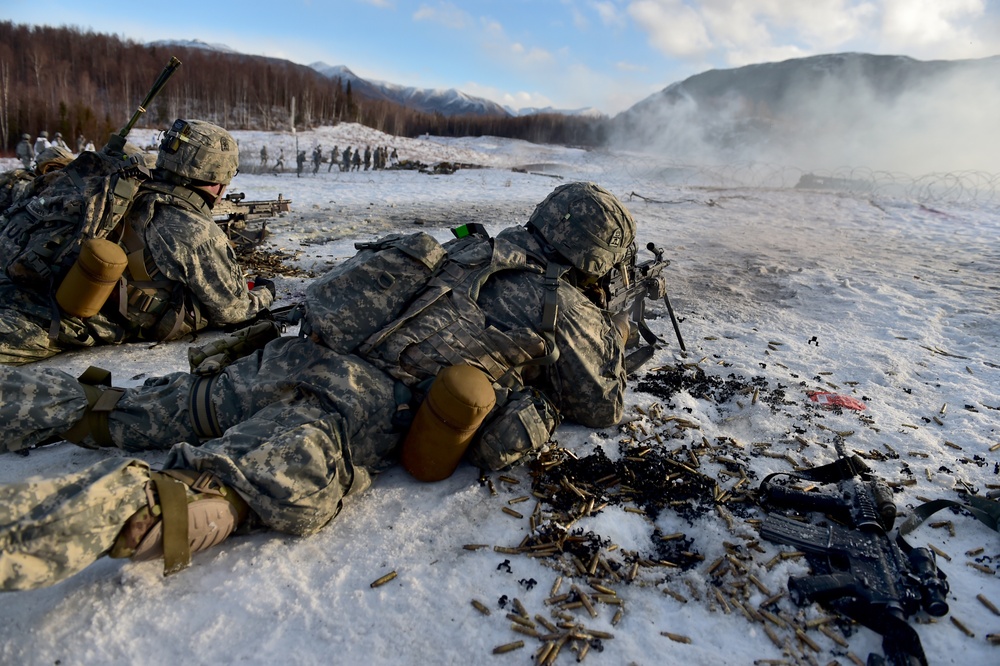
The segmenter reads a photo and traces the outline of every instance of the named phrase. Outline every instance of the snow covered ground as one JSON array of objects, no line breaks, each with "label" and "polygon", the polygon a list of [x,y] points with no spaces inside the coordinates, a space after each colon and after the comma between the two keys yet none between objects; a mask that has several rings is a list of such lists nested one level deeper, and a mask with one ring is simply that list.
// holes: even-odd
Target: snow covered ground
[{"label": "snow covered ground", "polygon": [[[614,191],[636,216],[641,244],[651,241],[666,249],[670,295],[688,351],[680,352],[662,305],[651,304],[651,328],[668,341],[630,384],[625,426],[601,431],[563,424],[556,441],[582,458],[600,449],[618,460],[622,441],[641,442],[662,451],[688,446],[704,473],[735,494],[771,473],[833,461],[838,436],[893,486],[901,515],[925,498],[958,498],[961,487],[983,494],[1000,485],[1000,207],[989,198],[954,202],[783,188],[706,186],[676,183],[672,170],[637,157],[494,139],[397,139],[351,124],[298,134],[301,148],[380,144],[398,148],[401,159],[459,162],[487,166],[439,176],[412,171],[334,172],[266,174],[245,168],[232,185],[250,199],[291,198],[293,212],[271,223],[270,248],[294,256],[287,263],[315,273],[353,252],[353,242],[393,231],[426,230],[443,240],[458,223],[480,221],[492,231],[525,221],[536,203],[561,182],[590,179]],[[396,468],[382,475],[368,492],[347,502],[342,514],[319,534],[303,540],[266,532],[234,539],[196,557],[192,568],[164,579],[160,564],[103,560],[76,577],[48,589],[4,595],[0,610],[0,662],[7,664],[170,664],[269,663],[318,664],[530,664],[544,641],[514,630],[515,598],[529,615],[614,635],[591,641],[585,664],[660,664],[846,663],[880,649],[880,638],[863,628],[846,637],[848,648],[810,624],[798,638],[792,625],[827,616],[818,606],[796,607],[783,592],[789,576],[808,572],[804,559],[774,560],[785,548],[758,538],[755,520],[763,515],[731,503],[688,520],[667,509],[653,519],[614,503],[572,525],[598,537],[605,561],[621,565],[618,581],[604,579],[622,604],[551,559],[497,551],[523,543],[536,500],[525,465],[480,485],[477,470],[463,464],[448,481],[423,485]],[[976,595],[1000,605],[1000,537],[972,518],[944,510],[912,534],[910,543],[935,546],[951,587],[949,616],[915,624],[931,665],[996,663],[1000,655],[986,635],[1000,633],[1000,620]],[[91,364],[109,368],[120,386],[187,367],[185,343],[154,346],[136,344],[62,356],[44,363],[77,374]],[[59,443],[22,456],[0,456],[0,482],[74,470],[109,455]],[[684,370],[745,387],[712,400],[685,390],[667,398],[643,391]],[[653,563],[660,536],[683,532],[701,560],[686,570]],[[293,161],[292,134],[237,133],[248,164],[256,164],[261,144]],[[594,613],[546,603],[560,575],[562,594],[574,584],[595,596]],[[866,410],[823,410],[806,396],[818,390],[854,397]],[[281,303],[300,297],[306,277],[277,277]],[[554,663],[575,663],[580,645],[569,641]],[[494,648],[518,641],[524,646],[494,656]],[[392,571],[396,578],[375,588],[370,583]],[[748,482],[726,460],[740,461]],[[631,560],[643,562],[630,582]]]}]

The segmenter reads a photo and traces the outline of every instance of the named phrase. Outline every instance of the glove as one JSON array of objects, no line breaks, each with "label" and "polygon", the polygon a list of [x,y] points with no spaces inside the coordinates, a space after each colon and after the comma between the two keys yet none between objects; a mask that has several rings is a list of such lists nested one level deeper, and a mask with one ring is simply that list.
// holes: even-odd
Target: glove
[{"label": "glove", "polygon": [[614,326],[618,331],[625,346],[630,342],[632,328],[630,320],[629,312],[625,311],[621,311],[612,315],[612,322]]},{"label": "glove", "polygon": [[264,288],[268,290],[272,297],[272,301],[276,296],[276,292],[275,283],[271,280],[257,276],[254,281],[254,290],[260,288]]}]

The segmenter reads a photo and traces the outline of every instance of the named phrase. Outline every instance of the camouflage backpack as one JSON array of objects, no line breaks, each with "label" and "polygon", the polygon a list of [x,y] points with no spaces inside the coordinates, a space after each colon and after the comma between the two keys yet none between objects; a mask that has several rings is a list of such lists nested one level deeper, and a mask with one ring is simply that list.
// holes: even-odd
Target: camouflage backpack
[{"label": "camouflage backpack", "polygon": [[100,152],[85,152],[61,170],[49,173],[33,182],[34,190],[17,202],[0,217],[0,261],[6,274],[14,283],[37,290],[53,289],[75,261],[83,241],[94,238],[109,238],[118,241],[114,236],[121,220],[128,211],[141,183],[150,177],[150,172],[137,156],[128,161]]}]

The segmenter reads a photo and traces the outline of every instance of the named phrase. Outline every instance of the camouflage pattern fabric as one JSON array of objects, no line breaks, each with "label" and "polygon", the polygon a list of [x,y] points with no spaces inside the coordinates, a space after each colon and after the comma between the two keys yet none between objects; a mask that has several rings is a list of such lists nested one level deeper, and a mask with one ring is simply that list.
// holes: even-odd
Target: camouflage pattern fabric
[{"label": "camouflage pattern fabric", "polygon": [[[345,497],[369,487],[372,476],[395,462],[401,437],[390,424],[396,408],[393,377],[357,355],[337,353],[306,338],[282,337],[209,379],[178,372],[127,390],[108,419],[112,442],[126,451],[169,449],[167,467],[211,472],[245,498],[265,526],[291,534],[307,536],[335,518]],[[9,590],[48,585],[79,570],[105,552],[123,521],[140,505],[145,478],[142,463],[118,460],[100,464],[76,475],[55,480],[32,479],[10,486],[0,486],[0,502],[10,514],[0,515],[0,588]],[[545,392],[567,419],[597,427],[614,424],[622,417],[625,377],[622,340],[610,318],[567,282],[559,282],[557,293],[559,311],[555,334],[561,355],[553,364],[528,367],[524,380]],[[83,390],[74,378],[57,370],[0,367],[0,421],[8,427],[2,445],[10,451],[44,442],[71,427],[87,409]],[[524,342],[539,328],[546,290],[544,275],[529,271],[504,271],[491,276],[479,293],[481,323],[493,331]],[[219,437],[199,440],[190,411],[192,388],[203,388],[208,381],[208,399],[218,419]],[[538,256],[538,242],[522,228],[502,232],[505,241]],[[25,515],[51,528],[23,531],[18,521]],[[433,351],[433,340],[426,338],[415,345]]]},{"label": "camouflage pattern fabric", "polygon": [[[269,291],[263,288],[249,291],[233,251],[224,234],[207,213],[196,212],[176,198],[162,192],[152,192],[140,196],[128,217],[128,222],[136,222],[143,229],[147,253],[166,278],[186,286],[200,306],[205,325],[221,326],[251,319],[270,305],[273,299]],[[48,336],[53,306],[48,294],[21,288],[0,275],[0,364],[17,365],[47,358],[67,350],[141,339],[157,339],[154,319],[130,305],[128,317],[133,324],[126,326],[102,312],[86,320],[65,316],[61,320],[58,338],[52,341]]]},{"label": "camouflage pattern fabric", "polygon": [[[468,289],[458,289],[427,306],[419,300],[402,315],[404,325],[387,327],[389,334],[377,333],[360,348],[360,354],[400,380],[411,385],[436,374],[440,368],[464,361],[492,376],[495,372],[483,364],[495,362],[504,367],[545,355],[544,341],[539,334],[546,290],[544,274],[535,270],[497,271],[479,288],[475,304],[467,301]],[[557,290],[558,309],[554,337],[559,354],[554,364],[527,367],[523,372],[524,383],[543,391],[567,419],[590,427],[604,427],[618,422],[623,414],[625,382],[623,342],[608,313],[601,310],[569,283],[560,279]],[[518,247],[522,254],[542,256],[542,249],[536,238],[520,227],[503,230],[496,239],[497,250],[512,255]],[[487,341],[494,353],[485,353],[479,342]],[[513,264],[511,257],[501,260]]]},{"label": "camouflage pattern fabric", "polygon": [[[194,375],[179,373],[148,381],[144,386],[127,390],[108,420],[114,444],[128,451],[170,449],[166,466],[213,472],[224,484],[239,491],[266,527],[292,534],[309,535],[327,524],[340,510],[344,497],[370,487],[372,476],[394,463],[400,438],[390,423],[394,411],[393,380],[356,356],[339,355],[303,338],[285,337],[271,342],[263,351],[234,363],[214,380],[210,394],[225,431],[221,437],[200,441],[194,431],[188,409]],[[124,521],[143,503],[132,501],[148,477],[138,475],[135,488],[109,479],[108,461],[77,475],[57,480],[30,479],[14,486],[0,486],[0,503],[11,512],[11,520],[0,519],[0,589],[26,589],[52,583],[85,567],[107,550]],[[3,446],[11,451],[40,442],[70,427],[83,413],[87,403],[79,383],[68,374],[52,369],[0,367],[0,418],[8,427]],[[65,541],[58,545],[48,531],[23,530],[19,517],[27,515],[56,533],[59,523],[66,522]],[[5,565],[5,557],[32,563],[32,577]],[[106,488],[125,496],[121,511],[113,511],[112,500],[104,497]],[[71,506],[61,499],[62,488],[76,488]],[[110,542],[95,534],[111,530]],[[95,537],[88,536],[87,520],[94,526]],[[127,468],[129,460],[113,462]],[[117,522],[109,528],[109,514]]]},{"label": "camouflage pattern fabric", "polygon": [[7,591],[33,589],[53,584],[83,570],[110,549],[123,523],[146,502],[144,486],[148,478],[148,467],[139,460],[105,460],[81,472],[55,478],[35,477],[19,483],[0,486],[0,590]]}]

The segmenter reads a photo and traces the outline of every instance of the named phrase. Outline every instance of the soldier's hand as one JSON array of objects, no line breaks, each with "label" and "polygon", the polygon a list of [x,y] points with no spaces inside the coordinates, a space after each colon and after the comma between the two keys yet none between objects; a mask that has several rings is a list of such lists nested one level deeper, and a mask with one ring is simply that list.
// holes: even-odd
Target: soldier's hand
[{"label": "soldier's hand", "polygon": [[613,324],[618,331],[624,344],[628,343],[631,337],[631,332],[632,328],[628,311],[620,311],[611,316]]}]

